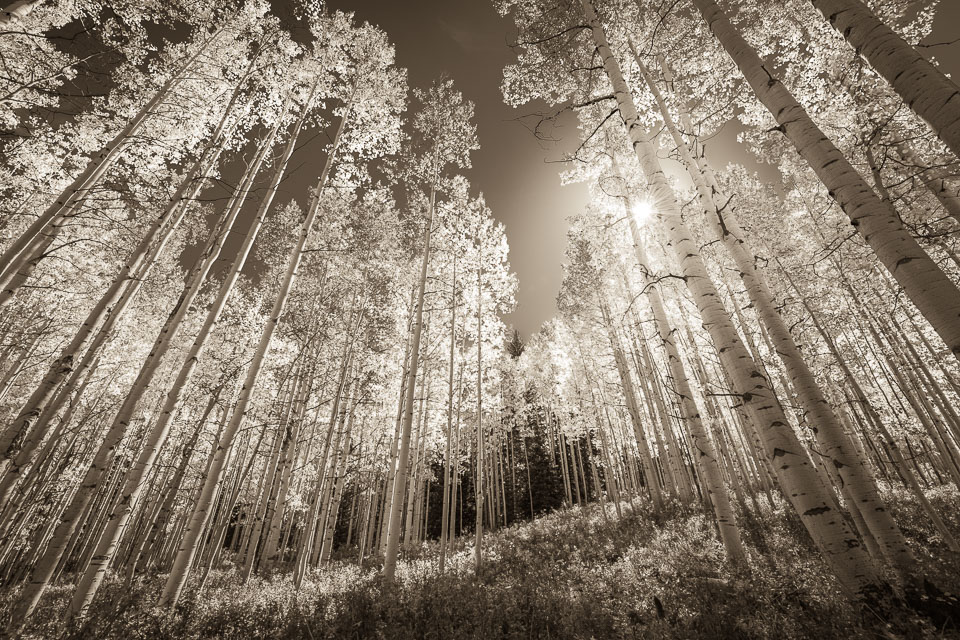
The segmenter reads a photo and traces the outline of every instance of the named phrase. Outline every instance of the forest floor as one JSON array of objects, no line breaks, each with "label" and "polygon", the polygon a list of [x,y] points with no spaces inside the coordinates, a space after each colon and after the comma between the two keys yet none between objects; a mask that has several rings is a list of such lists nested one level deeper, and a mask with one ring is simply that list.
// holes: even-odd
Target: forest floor
[{"label": "forest floor", "polygon": [[[140,579],[129,588],[116,579],[105,585],[86,625],[66,629],[62,618],[73,585],[65,583],[50,590],[26,632],[29,638],[327,638],[795,638],[960,637],[957,629],[937,628],[927,619],[901,611],[884,620],[876,613],[858,611],[845,599],[792,511],[766,507],[743,524],[751,571],[733,575],[727,569],[710,520],[696,508],[673,504],[657,517],[638,503],[621,505],[621,518],[608,503],[606,518],[598,505],[561,511],[487,535],[484,540],[484,564],[479,578],[474,574],[472,538],[458,539],[443,575],[439,575],[437,543],[427,543],[412,551],[399,565],[397,586],[385,585],[372,562],[361,568],[345,559],[313,574],[297,592],[288,574],[241,583],[231,566],[212,572],[201,596],[193,583],[173,614],[154,607],[164,576]],[[960,593],[960,559],[943,545],[914,502],[902,493],[891,493],[888,501],[917,555],[924,574],[950,593]],[[928,495],[953,530],[960,533],[960,494],[939,488]],[[16,591],[2,593],[1,612],[7,611]]]}]

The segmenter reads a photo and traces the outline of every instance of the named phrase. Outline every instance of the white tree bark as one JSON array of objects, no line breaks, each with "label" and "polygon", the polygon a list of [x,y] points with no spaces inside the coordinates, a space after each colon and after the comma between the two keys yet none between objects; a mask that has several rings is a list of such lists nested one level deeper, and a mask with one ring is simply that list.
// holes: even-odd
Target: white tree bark
[{"label": "white tree bark", "polygon": [[306,243],[310,236],[320,208],[322,194],[337,154],[340,140],[349,118],[353,105],[347,104],[317,184],[312,194],[310,206],[301,227],[298,239],[290,255],[285,275],[246,375],[234,413],[217,444],[217,451],[177,552],[174,563],[159,602],[161,606],[171,607],[176,604],[188,576],[209,516],[209,510],[224,467],[226,456],[245,417],[272,339],[278,325],[299,269]]},{"label": "white tree bark", "polygon": [[819,129],[806,112],[737,31],[714,0],[692,0],[711,30],[737,65],[759,99],[775,118],[780,128],[817,175],[881,262],[903,288],[907,295],[937,332],[954,355],[960,357],[960,293],[956,286],[924,251],[904,227],[897,213],[889,203],[884,203],[824,133]]},{"label": "white tree bark", "polygon": [[877,598],[882,590],[882,581],[856,535],[839,515],[802,446],[777,403],[768,381],[747,352],[708,275],[697,246],[681,218],[679,204],[660,165],[656,152],[643,131],[630,90],[607,42],[605,33],[591,0],[581,0],[587,22],[591,27],[594,41],[617,100],[621,117],[647,181],[648,188],[655,202],[656,216],[666,228],[670,244],[675,252],[684,277],[698,307],[704,325],[716,345],[721,361],[745,407],[756,423],[767,456],[773,465],[781,485],[822,554],[846,591],[854,598],[866,600]]},{"label": "white tree bark", "polygon": [[865,60],[886,80],[909,107],[928,124],[954,154],[960,159],[960,87],[887,25],[861,0],[811,0],[812,4]]},{"label": "white tree bark", "polygon": [[[745,235],[736,218],[735,208],[729,199],[725,199],[706,160],[695,158],[676,125],[661,93],[630,42],[635,60],[660,109],[666,127],[674,140],[683,162],[697,189],[708,225],[727,249],[735,264],[751,301],[769,333],[777,354],[784,365],[800,402],[803,407],[822,456],[826,457],[842,481],[841,487],[853,498],[854,504],[849,507],[859,512],[870,532],[880,545],[884,556],[904,578],[917,570],[916,560],[899,528],[879,495],[875,481],[864,460],[857,453],[831,406],[828,402],[780,313],[764,276],[756,267],[756,256],[746,243]],[[691,132],[692,124],[687,116],[683,124]],[[669,72],[665,70],[665,81],[672,82]]]}]

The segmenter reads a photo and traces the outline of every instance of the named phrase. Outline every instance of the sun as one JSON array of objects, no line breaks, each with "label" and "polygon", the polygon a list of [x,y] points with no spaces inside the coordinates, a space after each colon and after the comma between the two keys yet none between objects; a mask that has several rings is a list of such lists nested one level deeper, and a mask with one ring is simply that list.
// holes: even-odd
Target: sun
[{"label": "sun", "polygon": [[647,200],[637,200],[632,206],[632,212],[638,224],[643,224],[649,220],[653,215],[654,211],[653,204]]}]

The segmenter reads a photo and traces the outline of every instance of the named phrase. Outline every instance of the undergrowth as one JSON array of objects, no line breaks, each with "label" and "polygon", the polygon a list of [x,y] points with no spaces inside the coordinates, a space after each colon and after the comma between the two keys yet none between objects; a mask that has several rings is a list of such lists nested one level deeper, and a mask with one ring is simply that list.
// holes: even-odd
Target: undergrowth
[{"label": "undergrowth", "polygon": [[[956,637],[956,630],[936,627],[928,620],[903,608],[891,613],[855,607],[844,597],[792,511],[768,506],[743,523],[750,568],[733,574],[726,565],[710,519],[697,508],[673,503],[656,516],[640,501],[622,505],[623,517],[616,518],[613,506],[570,509],[487,535],[484,541],[484,563],[479,575],[474,572],[472,539],[456,542],[443,575],[438,572],[437,545],[429,542],[411,551],[399,565],[396,584],[384,583],[374,562],[361,567],[343,560],[314,573],[298,591],[286,573],[241,583],[232,564],[211,573],[201,594],[191,582],[181,603],[171,612],[154,607],[165,576],[150,576],[128,586],[112,578],[103,588],[85,625],[67,628],[62,618],[72,585],[61,584],[49,590],[25,633],[32,638],[299,638],[315,640],[357,638],[797,638]],[[960,584],[960,560],[944,546],[916,503],[904,493],[891,492],[887,501],[915,550],[922,572],[945,590],[956,593]],[[930,492],[929,498],[955,531],[960,530],[958,493],[942,489]],[[7,611],[17,591],[3,592],[2,610]]]}]

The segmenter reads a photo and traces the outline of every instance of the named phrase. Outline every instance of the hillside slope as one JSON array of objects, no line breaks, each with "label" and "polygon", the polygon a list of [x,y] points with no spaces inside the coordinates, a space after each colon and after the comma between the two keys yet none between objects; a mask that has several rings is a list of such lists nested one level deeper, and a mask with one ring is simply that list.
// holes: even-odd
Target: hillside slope
[{"label": "hillside slope", "polygon": [[[155,602],[163,581],[159,575],[128,588],[115,580],[86,627],[64,630],[61,616],[70,585],[53,590],[28,632],[29,637],[189,638],[701,638],[873,638],[882,629],[888,637],[954,637],[955,631],[937,628],[915,615],[893,625],[854,610],[846,601],[791,510],[768,510],[745,522],[751,567],[749,574],[730,575],[708,519],[699,510],[674,504],[659,520],[638,502],[621,504],[622,518],[608,503],[605,518],[599,505],[564,510],[489,535],[484,542],[484,565],[478,580],[474,572],[472,539],[460,539],[444,575],[438,575],[436,548],[431,542],[411,551],[398,569],[399,586],[391,589],[380,580],[377,566],[338,562],[319,572],[296,594],[288,575],[273,581],[255,578],[243,585],[231,569],[211,574],[200,596],[190,596],[172,615],[143,604]],[[960,560],[944,548],[913,503],[898,493],[889,498],[929,577],[948,590],[960,586]],[[942,513],[952,514],[951,528],[959,530],[960,495],[940,490],[929,495]]]}]

